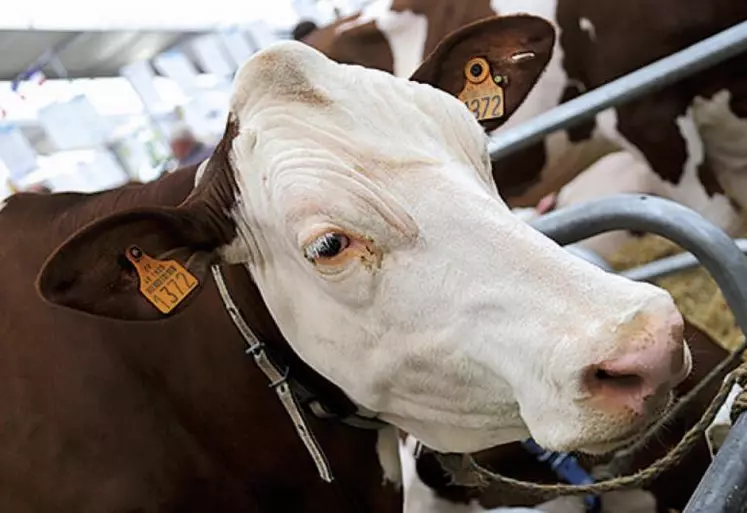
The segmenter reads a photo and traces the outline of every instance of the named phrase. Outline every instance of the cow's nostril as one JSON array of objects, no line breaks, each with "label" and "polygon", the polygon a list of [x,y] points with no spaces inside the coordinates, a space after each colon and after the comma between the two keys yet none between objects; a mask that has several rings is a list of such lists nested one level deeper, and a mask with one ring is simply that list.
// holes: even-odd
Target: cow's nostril
[{"label": "cow's nostril", "polygon": [[642,388],[644,381],[643,377],[635,374],[617,372],[601,368],[598,368],[594,374],[594,378],[604,386],[633,391]]}]

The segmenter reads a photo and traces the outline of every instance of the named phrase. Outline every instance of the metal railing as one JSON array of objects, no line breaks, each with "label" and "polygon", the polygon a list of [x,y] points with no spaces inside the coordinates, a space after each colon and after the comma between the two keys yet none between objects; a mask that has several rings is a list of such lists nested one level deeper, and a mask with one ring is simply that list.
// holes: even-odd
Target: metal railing
[{"label": "metal railing", "polygon": [[[628,269],[619,273],[621,275],[633,280],[640,281],[651,281],[665,277],[676,273],[695,268],[700,266],[700,263],[696,257],[689,253],[683,253],[659,259],[640,266]],[[734,241],[743,253],[747,254],[747,239],[735,239]]]}]

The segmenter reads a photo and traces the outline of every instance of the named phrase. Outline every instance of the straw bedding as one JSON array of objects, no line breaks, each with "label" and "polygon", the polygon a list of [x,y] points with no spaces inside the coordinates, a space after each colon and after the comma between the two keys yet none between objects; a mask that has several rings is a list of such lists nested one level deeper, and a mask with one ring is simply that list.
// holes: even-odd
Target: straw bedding
[{"label": "straw bedding", "polygon": [[[710,336],[716,342],[726,349],[733,350],[744,341],[744,336],[736,323],[732,313],[715,282],[704,268],[696,268],[659,279],[655,283],[670,292],[686,319]],[[683,252],[680,247],[664,238],[651,234],[634,239],[608,260],[615,270],[619,271],[647,263],[660,258]]]}]

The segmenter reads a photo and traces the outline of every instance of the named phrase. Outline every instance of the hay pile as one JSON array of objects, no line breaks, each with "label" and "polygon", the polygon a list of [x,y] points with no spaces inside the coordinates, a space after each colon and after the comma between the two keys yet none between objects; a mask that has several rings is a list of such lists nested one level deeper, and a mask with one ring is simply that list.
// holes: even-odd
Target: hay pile
[{"label": "hay pile", "polygon": [[[703,268],[696,268],[659,279],[654,283],[670,292],[681,311],[687,320],[707,334],[716,342],[726,349],[732,351],[744,341],[744,336],[737,324],[716,283]],[[648,234],[642,237],[634,239],[608,260],[615,270],[620,271],[650,262],[657,259],[683,252],[680,247],[666,239],[652,234]]]}]

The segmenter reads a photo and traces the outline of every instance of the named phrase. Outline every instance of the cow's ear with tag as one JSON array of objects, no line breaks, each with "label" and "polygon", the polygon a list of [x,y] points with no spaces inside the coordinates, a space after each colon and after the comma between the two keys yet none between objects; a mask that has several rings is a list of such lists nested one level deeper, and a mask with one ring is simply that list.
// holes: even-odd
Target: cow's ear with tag
[{"label": "cow's ear with tag", "polygon": [[449,34],[424,61],[409,79],[414,81],[429,84],[451,94],[464,102],[487,131],[493,130],[508,120],[525,99],[545,69],[551,57],[555,40],[555,31],[552,25],[542,18],[524,14],[486,18],[461,28]]},{"label": "cow's ear with tag", "polygon": [[210,266],[220,260],[219,252],[236,238],[236,227],[232,220],[225,215],[237,193],[229,156],[229,149],[238,132],[237,124],[229,118],[224,135],[210,159],[201,166],[202,177],[188,198],[180,206],[162,207],[142,207],[112,214],[85,226],[58,247],[43,265],[37,280],[37,290],[46,301],[94,315],[123,320],[157,320],[180,311],[192,302],[205,282],[210,279]]},{"label": "cow's ear with tag", "polygon": [[177,207],[132,210],[108,216],[82,229],[61,245],[44,264],[37,280],[38,291],[46,301],[94,315],[123,320],[156,320],[180,311],[194,299],[208,276],[209,266],[217,260],[216,250],[219,244],[189,210]]}]

